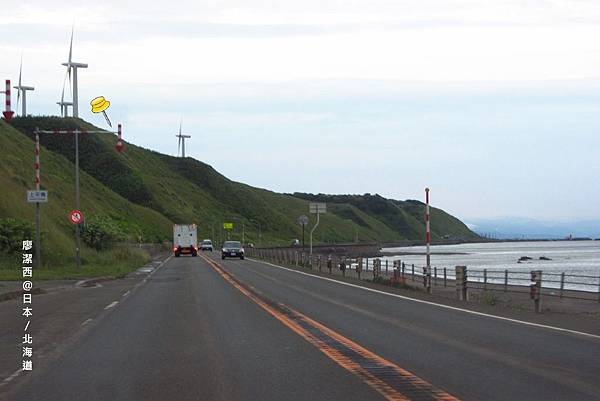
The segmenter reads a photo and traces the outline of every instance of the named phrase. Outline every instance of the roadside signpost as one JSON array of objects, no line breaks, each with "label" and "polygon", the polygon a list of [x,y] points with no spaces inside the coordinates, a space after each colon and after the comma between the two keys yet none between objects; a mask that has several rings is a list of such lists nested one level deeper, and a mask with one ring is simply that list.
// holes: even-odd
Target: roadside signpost
[{"label": "roadside signpost", "polygon": [[230,238],[230,234],[233,229],[233,223],[229,222],[225,222],[223,223],[223,227],[227,232],[227,239],[229,240]]},{"label": "roadside signpost", "polygon": [[83,213],[79,210],[74,210],[70,212],[69,219],[72,224],[74,224],[78,225],[82,223],[84,219]]},{"label": "roadside signpost", "polygon": [[326,203],[323,203],[311,202],[309,206],[310,212],[311,214],[315,214],[326,213]]},{"label": "roadside signpost", "polygon": [[27,191],[27,202],[30,203],[47,203],[48,199],[48,191],[44,190],[45,191],[35,190],[33,191]]},{"label": "roadside signpost", "polygon": [[326,213],[326,204],[324,203],[312,202],[309,205],[309,210],[311,214],[316,214],[317,216],[317,221],[314,227],[311,229],[310,234],[310,255],[312,256],[313,243],[312,239],[313,237],[313,233],[317,227],[319,223],[320,219],[320,214]]},{"label": "roadside signpost", "polygon": [[35,253],[36,267],[42,267],[41,254],[41,216],[40,203],[46,203],[48,199],[48,191],[44,190],[41,190],[41,178],[40,171],[41,167],[40,158],[40,147],[39,136],[36,132],[35,139],[34,164],[35,179],[34,180],[36,190],[31,191],[27,191],[27,202],[36,204],[35,216],[36,234]]},{"label": "roadside signpost", "polygon": [[301,215],[298,219],[298,223],[302,226],[302,247],[303,251],[305,247],[305,230],[306,224],[307,226],[309,222],[309,218],[305,215]]}]

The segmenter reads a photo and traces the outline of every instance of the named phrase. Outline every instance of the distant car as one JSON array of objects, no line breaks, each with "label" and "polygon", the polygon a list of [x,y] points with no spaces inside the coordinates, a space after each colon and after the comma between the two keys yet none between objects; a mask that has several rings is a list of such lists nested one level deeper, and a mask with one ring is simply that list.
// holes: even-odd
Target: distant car
[{"label": "distant car", "polygon": [[298,239],[294,239],[292,240],[290,245],[294,247],[300,245],[300,240]]},{"label": "distant car", "polygon": [[204,251],[213,251],[213,245],[211,240],[209,239],[204,239],[201,244],[201,250]]},{"label": "distant car", "polygon": [[227,241],[223,244],[222,253],[222,259],[225,259],[227,257],[239,257],[242,261],[245,256],[243,247],[239,241]]}]

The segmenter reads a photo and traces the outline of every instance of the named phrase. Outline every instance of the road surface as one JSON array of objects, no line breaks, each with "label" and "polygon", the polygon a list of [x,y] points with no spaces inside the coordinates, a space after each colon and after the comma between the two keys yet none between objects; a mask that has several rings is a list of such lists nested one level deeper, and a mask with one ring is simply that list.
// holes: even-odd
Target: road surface
[{"label": "road surface", "polygon": [[600,338],[570,333],[482,316],[365,290],[250,260],[220,260],[216,251],[212,259],[186,257],[172,258],[125,297],[115,297],[113,306],[86,326],[84,332],[49,358],[0,389],[0,399],[13,401],[116,400],[130,401],[187,400],[375,400],[381,399],[436,400],[600,400]]}]

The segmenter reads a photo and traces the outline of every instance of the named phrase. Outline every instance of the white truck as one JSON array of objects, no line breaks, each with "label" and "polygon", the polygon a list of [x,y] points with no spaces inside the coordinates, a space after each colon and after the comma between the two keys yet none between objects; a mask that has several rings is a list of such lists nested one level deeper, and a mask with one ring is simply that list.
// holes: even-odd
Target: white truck
[{"label": "white truck", "polygon": [[175,224],[173,227],[173,251],[176,258],[183,254],[191,254],[191,256],[196,257],[198,252],[197,228],[196,224]]}]

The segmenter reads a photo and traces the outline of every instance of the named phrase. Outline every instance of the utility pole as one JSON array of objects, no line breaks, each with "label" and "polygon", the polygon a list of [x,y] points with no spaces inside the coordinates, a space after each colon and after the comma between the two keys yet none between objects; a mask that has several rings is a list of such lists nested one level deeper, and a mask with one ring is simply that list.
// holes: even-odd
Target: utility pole
[{"label": "utility pole", "polygon": [[[75,210],[80,210],[80,188],[79,165],[79,130],[75,130],[75,175],[76,197],[75,204],[76,202]],[[76,224],[76,264],[77,268],[81,268],[81,249],[80,228],[80,224]],[[75,97],[73,102],[76,104]],[[75,73],[76,74],[77,69],[74,69]],[[76,75],[75,76],[75,83],[76,81]]]},{"label": "utility pole", "polygon": [[319,224],[320,220],[320,214],[322,213],[326,213],[326,204],[324,203],[310,203],[309,208],[310,213],[315,214],[317,214],[317,221],[314,227],[311,229],[310,234],[310,256],[312,256],[313,244],[313,233],[316,229]]}]

